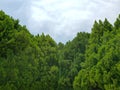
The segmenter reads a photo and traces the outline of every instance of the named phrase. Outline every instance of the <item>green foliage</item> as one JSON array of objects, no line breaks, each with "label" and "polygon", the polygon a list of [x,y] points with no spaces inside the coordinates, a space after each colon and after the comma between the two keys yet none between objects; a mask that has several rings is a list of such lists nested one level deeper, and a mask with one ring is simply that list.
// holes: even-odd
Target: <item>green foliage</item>
[{"label": "green foliage", "polygon": [[99,20],[99,22],[95,21],[91,33],[79,32],[75,38],[73,40],[69,41],[65,44],[61,43],[61,42],[57,44],[49,35],[44,35],[44,33],[33,36],[27,29],[26,26],[22,26],[19,24],[19,20],[14,20],[11,16],[7,15],[2,11],[0,11],[0,90],[74,90],[120,90],[120,14],[119,16],[116,20],[113,27],[106,18],[104,21]]},{"label": "green foliage", "polygon": [[119,31],[120,33],[118,26],[119,28],[118,22],[119,24],[119,18],[115,21],[115,25],[113,27],[107,20],[106,18],[104,22],[101,21],[100,20],[98,24],[95,20],[95,23],[93,27],[91,35],[90,34],[89,44],[85,54],[85,62],[82,63],[82,68],[79,72],[78,76],[75,77],[74,83],[73,85],[75,90],[79,89],[82,90],[118,90],[120,89],[119,84],[120,75],[117,73],[115,72],[120,72],[115,69],[116,65],[118,65],[120,58],[119,56],[120,52],[120,44],[119,35],[120,37]]}]

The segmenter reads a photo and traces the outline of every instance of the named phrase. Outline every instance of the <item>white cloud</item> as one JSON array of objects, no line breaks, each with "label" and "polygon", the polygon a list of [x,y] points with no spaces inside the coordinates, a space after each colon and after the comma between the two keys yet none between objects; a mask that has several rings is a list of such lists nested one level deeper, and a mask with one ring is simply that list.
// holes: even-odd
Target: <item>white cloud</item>
[{"label": "white cloud", "polygon": [[45,34],[49,34],[58,42],[60,41],[65,42],[71,39],[75,36],[77,32],[84,31],[90,32],[90,31],[95,19],[96,20],[100,19],[104,20],[105,16],[109,21],[113,23],[115,19],[118,15],[120,11],[120,6],[119,8],[120,0],[108,0],[110,1],[104,0],[15,0],[15,1],[1,0],[0,3],[0,8],[4,10],[10,15],[16,18],[19,18],[22,24],[26,24],[29,29],[31,33],[35,34],[44,32]]}]

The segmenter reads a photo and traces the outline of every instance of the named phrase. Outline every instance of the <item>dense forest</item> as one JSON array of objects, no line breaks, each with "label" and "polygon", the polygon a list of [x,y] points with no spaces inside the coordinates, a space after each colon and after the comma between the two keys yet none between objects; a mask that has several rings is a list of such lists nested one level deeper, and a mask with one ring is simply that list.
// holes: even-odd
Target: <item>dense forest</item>
[{"label": "dense forest", "polygon": [[94,22],[93,28],[91,29],[91,33],[83,32],[78,32],[76,36],[73,40],[69,41],[65,44],[61,43],[57,43],[48,35],[43,34],[33,35],[27,30],[26,26],[19,25],[19,20],[14,19],[8,15],[7,15],[2,11],[0,11],[0,90],[120,90],[120,14],[112,26],[106,18],[104,21],[99,20]]}]

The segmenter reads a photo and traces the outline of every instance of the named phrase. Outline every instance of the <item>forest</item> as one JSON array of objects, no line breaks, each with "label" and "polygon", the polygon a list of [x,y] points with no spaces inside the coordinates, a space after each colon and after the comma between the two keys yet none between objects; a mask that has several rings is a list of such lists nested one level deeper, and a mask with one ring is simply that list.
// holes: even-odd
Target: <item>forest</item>
[{"label": "forest", "polygon": [[114,23],[115,24],[111,24],[105,17],[105,21],[98,20],[100,21],[95,21],[93,26],[91,29],[91,33],[83,32],[78,32],[76,36],[73,40],[69,41],[65,44],[61,42],[57,43],[50,35],[45,35],[44,33],[36,35],[31,34],[28,29],[24,26],[19,24],[19,21],[8,15],[3,11],[1,9],[0,14],[0,90],[120,90],[120,14],[117,18]]}]

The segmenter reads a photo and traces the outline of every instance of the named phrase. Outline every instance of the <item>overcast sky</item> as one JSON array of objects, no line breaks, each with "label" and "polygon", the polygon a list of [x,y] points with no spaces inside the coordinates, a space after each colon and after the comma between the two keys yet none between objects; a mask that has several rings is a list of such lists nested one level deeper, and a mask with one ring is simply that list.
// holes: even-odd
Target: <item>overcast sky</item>
[{"label": "overcast sky", "polygon": [[0,0],[0,9],[4,11],[8,14],[16,19],[19,19],[21,24],[24,25],[26,25],[32,34],[41,34],[43,31],[45,34],[49,34],[55,41],[60,42],[60,41],[65,43],[66,41],[71,40],[75,37],[76,33],[81,31],[90,32],[91,30],[91,28],[95,20],[100,20],[98,19],[104,20],[104,18],[108,18],[108,20],[112,23],[113,23],[120,12],[120,0]]}]

